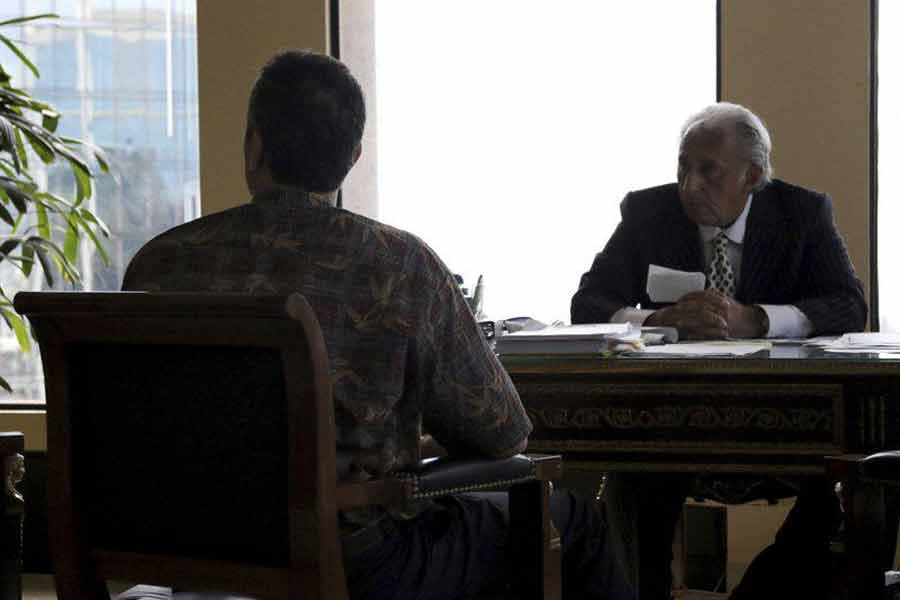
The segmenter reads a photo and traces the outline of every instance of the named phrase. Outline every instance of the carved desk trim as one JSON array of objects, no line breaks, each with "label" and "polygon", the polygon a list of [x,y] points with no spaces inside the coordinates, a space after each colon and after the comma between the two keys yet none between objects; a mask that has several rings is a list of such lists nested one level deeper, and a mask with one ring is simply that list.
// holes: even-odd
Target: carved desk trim
[{"label": "carved desk trim", "polygon": [[608,359],[580,356],[501,357],[535,426],[528,445],[531,451],[561,453],[566,457],[566,469],[699,472],[750,472],[774,474],[824,474],[823,458],[827,455],[871,451],[900,444],[900,385],[900,361],[823,359],[797,360],[715,358],[707,359]]}]

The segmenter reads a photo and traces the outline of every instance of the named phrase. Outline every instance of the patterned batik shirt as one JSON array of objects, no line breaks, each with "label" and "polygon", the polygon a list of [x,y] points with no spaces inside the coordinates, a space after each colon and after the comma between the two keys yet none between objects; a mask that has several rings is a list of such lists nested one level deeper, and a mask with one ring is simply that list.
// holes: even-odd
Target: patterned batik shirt
[{"label": "patterned batik shirt", "polygon": [[128,290],[241,292],[255,294],[303,293],[318,317],[329,353],[335,408],[339,480],[362,481],[410,466],[419,460],[419,436],[428,432],[451,453],[489,455],[515,448],[531,431],[531,426],[511,381],[483,338],[451,273],[432,250],[414,235],[335,207],[296,189],[278,188],[254,198],[251,203],[192,221],[167,231],[144,246],[129,265],[122,288]]}]

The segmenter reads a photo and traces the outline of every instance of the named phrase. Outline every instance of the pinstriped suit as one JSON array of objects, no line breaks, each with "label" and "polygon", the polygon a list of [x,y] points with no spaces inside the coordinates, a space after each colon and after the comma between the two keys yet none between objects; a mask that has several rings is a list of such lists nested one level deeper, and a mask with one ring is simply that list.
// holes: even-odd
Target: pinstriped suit
[{"label": "pinstriped suit", "polygon": [[[856,276],[842,239],[834,224],[830,197],[776,179],[754,195],[748,218],[739,283],[734,297],[743,304],[793,304],[811,320],[815,335],[834,334],[862,330],[866,324],[867,308],[861,283]],[[646,294],[647,269],[650,263],[686,271],[705,271],[699,230],[682,209],[675,183],[629,193],[621,204],[622,219],[603,251],[597,254],[590,270],[582,276],[579,288],[571,302],[572,323],[605,322],[620,308],[640,303],[643,308],[659,308]]]}]

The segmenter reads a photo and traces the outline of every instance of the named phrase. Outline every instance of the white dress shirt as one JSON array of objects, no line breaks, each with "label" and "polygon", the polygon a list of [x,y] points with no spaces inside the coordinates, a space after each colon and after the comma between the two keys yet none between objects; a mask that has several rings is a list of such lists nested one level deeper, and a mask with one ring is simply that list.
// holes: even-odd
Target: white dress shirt
[{"label": "white dress shirt", "polygon": [[[751,193],[743,211],[731,226],[725,229],[713,226],[697,225],[703,242],[704,264],[708,265],[712,259],[713,251],[713,239],[723,230],[728,240],[728,255],[735,277],[735,285],[739,283],[741,275],[741,261],[747,220],[753,198]],[[812,324],[803,312],[794,305],[777,305],[759,304],[769,319],[769,327],[765,337],[774,338],[806,338],[812,331]],[[640,309],[633,307],[623,307],[611,316],[611,322],[616,323],[630,322],[640,326],[654,310]]]}]

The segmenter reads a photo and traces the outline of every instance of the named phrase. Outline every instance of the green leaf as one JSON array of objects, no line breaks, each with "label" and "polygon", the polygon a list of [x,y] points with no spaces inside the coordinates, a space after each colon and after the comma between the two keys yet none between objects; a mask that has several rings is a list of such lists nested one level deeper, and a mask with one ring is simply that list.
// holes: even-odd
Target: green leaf
[{"label": "green leaf", "polygon": [[38,232],[40,236],[46,239],[51,239],[51,230],[46,208],[43,204],[39,203],[36,206],[38,226]]},{"label": "green leaf", "polygon": [[21,51],[11,40],[0,33],[0,41],[8,47],[32,72],[36,78],[40,78],[40,74],[36,67]]},{"label": "green leaf", "polygon": [[10,212],[0,203],[0,219],[1,219],[12,227],[16,226],[15,225],[15,221],[12,216]]},{"label": "green leaf", "polygon": [[21,130],[25,135],[25,137],[31,147],[42,161],[43,162],[48,165],[54,162],[56,157],[53,147],[39,136],[28,130]]},{"label": "green leaf", "polygon": [[19,17],[4,21],[0,22],[0,26],[4,26],[23,23],[39,19],[55,19],[59,18],[59,15],[55,13],[44,13],[36,15],[24,17]]},{"label": "green leaf", "polygon": [[95,233],[88,223],[81,221],[82,228],[91,240],[93,243],[105,266],[109,266],[110,262],[109,257],[102,243],[97,237]]},{"label": "green leaf", "polygon": [[30,340],[27,328],[22,318],[14,312],[8,309],[0,307],[0,314],[15,334],[20,348],[24,352],[30,352]]},{"label": "green leaf", "polygon": [[[73,223],[71,215],[67,225],[64,246],[64,254],[67,260],[74,262],[77,258],[79,235],[77,224]],[[77,213],[73,212],[72,214],[75,214],[77,219]]]},{"label": "green leaf", "polygon": [[[15,130],[16,144],[16,152],[14,156],[16,171],[18,173],[22,173],[23,168],[26,172],[29,168],[29,164],[27,152],[24,144],[20,130],[16,128]],[[18,166],[21,161],[21,168]]]},{"label": "green leaf", "polygon": [[14,237],[8,239],[2,243],[0,243],[0,262],[2,262],[22,243],[22,239],[18,237]]},{"label": "green leaf", "polygon": [[83,164],[70,159],[69,161],[72,168],[72,171],[75,176],[76,186],[76,199],[75,206],[78,206],[84,199],[89,198],[92,194],[91,176],[89,171]]},{"label": "green leaf", "polygon": [[80,212],[81,216],[84,220],[92,223],[97,226],[105,237],[109,237],[110,231],[108,227],[103,220],[102,220],[96,215],[87,209],[81,207]]},{"label": "green leaf", "polygon": [[21,254],[23,258],[22,267],[22,271],[25,277],[30,277],[35,261],[33,247],[27,244],[22,246]]},{"label": "green leaf", "polygon": [[[49,268],[49,262],[50,258],[54,261],[62,272],[64,278],[71,281],[76,281],[80,280],[80,274],[72,263],[66,259],[65,254],[54,242],[46,240],[37,236],[33,236],[26,239],[25,243],[33,246],[36,252],[45,274],[48,276],[48,284],[53,287],[52,272]],[[47,257],[49,253],[51,257]]]},{"label": "green leaf", "polygon": [[1,376],[0,377],[0,388],[3,388],[6,392],[11,393],[12,393],[12,389],[11,387],[5,379]]},{"label": "green leaf", "polygon": [[60,118],[60,114],[55,111],[45,109],[41,111],[42,121],[42,127],[52,133],[56,131]]},{"label": "green leaf", "polygon": [[60,136],[60,140],[69,145],[86,147],[94,156],[103,173],[108,173],[110,168],[109,160],[104,150],[98,146],[85,141],[74,138]]},{"label": "green leaf", "polygon": [[46,251],[38,246],[33,246],[42,268],[45,277],[50,287],[54,287],[54,278],[51,261],[47,255]]},{"label": "green leaf", "polygon": [[12,124],[0,113],[0,150],[8,152],[15,157],[15,135]]}]

